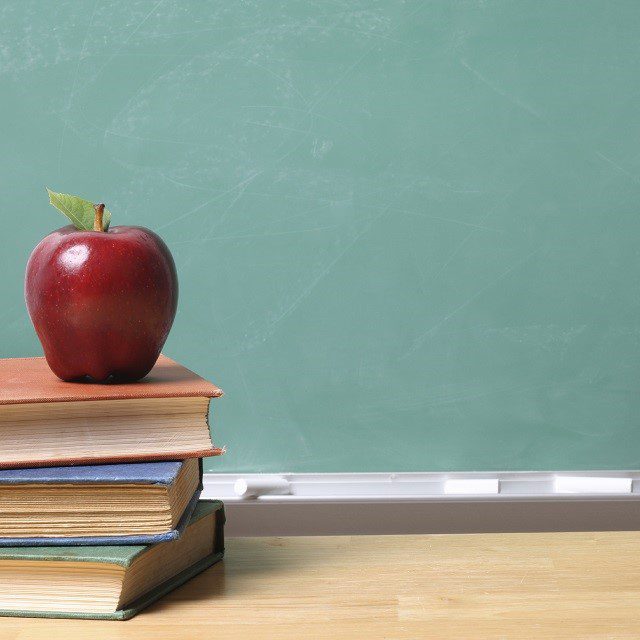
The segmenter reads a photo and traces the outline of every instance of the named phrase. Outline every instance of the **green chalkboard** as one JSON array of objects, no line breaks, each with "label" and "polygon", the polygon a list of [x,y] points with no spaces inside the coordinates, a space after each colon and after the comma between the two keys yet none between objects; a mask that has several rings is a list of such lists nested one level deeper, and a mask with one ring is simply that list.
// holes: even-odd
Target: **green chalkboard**
[{"label": "green chalkboard", "polygon": [[228,394],[215,407],[215,440],[229,448],[225,459],[208,462],[208,470],[238,471],[510,470],[640,468],[640,2],[633,1],[268,1],[240,2],[95,0],[59,2],[16,0],[0,7],[0,210],[2,218],[0,356],[40,353],[23,304],[22,279],[26,259],[38,239],[65,221],[48,205],[44,186],[107,202],[116,224],[147,225],[164,236],[176,259],[181,285],[181,306],[165,352],[218,383]]}]

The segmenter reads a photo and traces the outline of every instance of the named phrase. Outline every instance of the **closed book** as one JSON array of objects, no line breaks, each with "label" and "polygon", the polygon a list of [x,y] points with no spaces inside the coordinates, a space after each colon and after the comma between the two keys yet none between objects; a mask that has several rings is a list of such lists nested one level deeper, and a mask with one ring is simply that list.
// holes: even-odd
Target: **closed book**
[{"label": "closed book", "polygon": [[200,459],[189,459],[185,461],[152,462],[127,464],[0,470],[0,546],[49,546],[147,544],[177,539],[186,525],[195,507],[202,488],[202,464]]},{"label": "closed book", "polygon": [[125,620],[221,559],[224,551],[224,508],[220,501],[199,501],[182,537],[175,541],[145,546],[7,547],[0,549],[0,615],[30,617],[113,619]]},{"label": "closed book", "polygon": [[223,450],[213,446],[209,430],[209,400],[223,394],[219,388],[165,356],[161,356],[147,378],[133,383],[62,382],[51,372],[44,358],[0,359],[0,468],[75,465],[101,463],[200,458],[220,454]]}]

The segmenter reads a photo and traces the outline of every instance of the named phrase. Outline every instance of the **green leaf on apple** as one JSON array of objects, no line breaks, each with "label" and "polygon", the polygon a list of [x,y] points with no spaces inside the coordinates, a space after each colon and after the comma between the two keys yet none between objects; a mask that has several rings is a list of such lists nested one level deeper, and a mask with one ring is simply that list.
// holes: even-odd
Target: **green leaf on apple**
[{"label": "green leaf on apple", "polygon": [[[95,214],[94,204],[77,196],[53,192],[47,188],[50,203],[69,219],[78,230],[93,230]],[[105,232],[108,229],[111,216],[110,212],[105,207],[103,215],[103,228]]]}]

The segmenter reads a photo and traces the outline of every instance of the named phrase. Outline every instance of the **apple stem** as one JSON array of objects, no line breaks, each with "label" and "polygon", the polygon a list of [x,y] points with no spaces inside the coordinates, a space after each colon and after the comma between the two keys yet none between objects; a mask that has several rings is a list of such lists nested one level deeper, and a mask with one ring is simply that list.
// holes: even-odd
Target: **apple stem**
[{"label": "apple stem", "polygon": [[105,204],[101,203],[94,205],[94,209],[95,213],[93,230],[95,231],[104,232],[103,223],[103,217],[105,206]]}]

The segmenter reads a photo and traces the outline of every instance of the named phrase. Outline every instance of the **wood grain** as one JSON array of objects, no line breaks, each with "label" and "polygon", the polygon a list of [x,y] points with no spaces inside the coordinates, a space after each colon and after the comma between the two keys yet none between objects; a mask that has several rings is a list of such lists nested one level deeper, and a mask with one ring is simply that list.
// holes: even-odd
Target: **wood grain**
[{"label": "wood grain", "polygon": [[0,619],[0,637],[15,640],[92,638],[149,640],[187,638],[199,639],[282,638],[311,639],[366,638],[640,638],[640,532],[609,532],[605,533],[573,533],[270,538],[229,539],[226,559],[129,622],[97,622],[76,620]]}]

